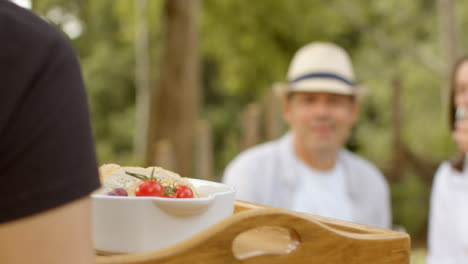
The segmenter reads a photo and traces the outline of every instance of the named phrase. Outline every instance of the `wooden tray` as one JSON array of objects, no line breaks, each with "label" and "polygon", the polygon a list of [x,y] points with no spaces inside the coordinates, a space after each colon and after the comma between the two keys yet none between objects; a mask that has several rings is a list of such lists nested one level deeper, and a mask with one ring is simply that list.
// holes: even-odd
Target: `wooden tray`
[{"label": "wooden tray", "polygon": [[409,263],[410,249],[410,238],[408,234],[341,221],[328,218],[259,205],[236,200],[234,215],[220,222],[206,230],[184,241],[166,249],[144,253],[108,256],[97,256],[96,264],[151,264],[162,263],[166,264],[227,263],[318,263],[324,264],[331,263],[369,263],[376,264]]}]

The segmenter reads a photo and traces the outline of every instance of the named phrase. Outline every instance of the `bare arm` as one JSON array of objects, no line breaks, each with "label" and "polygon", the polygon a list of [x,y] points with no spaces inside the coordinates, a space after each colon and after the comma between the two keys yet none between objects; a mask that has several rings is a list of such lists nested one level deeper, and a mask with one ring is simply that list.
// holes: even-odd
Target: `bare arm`
[{"label": "bare arm", "polygon": [[91,232],[91,202],[89,196],[75,201],[62,206],[33,216],[10,222],[4,224],[0,224],[0,263],[31,264],[31,263],[42,264],[89,264],[94,263],[94,256]]}]

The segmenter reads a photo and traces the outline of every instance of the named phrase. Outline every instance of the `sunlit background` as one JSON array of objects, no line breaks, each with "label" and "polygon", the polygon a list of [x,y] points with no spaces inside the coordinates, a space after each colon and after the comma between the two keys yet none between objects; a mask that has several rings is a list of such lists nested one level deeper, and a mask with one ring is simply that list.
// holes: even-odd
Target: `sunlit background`
[{"label": "sunlit background", "polygon": [[22,7],[29,9],[31,9],[32,5],[31,7],[31,0],[10,0],[13,2],[17,4]]}]

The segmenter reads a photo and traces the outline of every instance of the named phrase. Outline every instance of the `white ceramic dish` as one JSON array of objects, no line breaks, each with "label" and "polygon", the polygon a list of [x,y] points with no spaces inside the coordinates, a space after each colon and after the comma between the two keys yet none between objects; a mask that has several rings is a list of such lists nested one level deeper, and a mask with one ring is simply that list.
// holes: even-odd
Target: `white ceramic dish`
[{"label": "white ceramic dish", "polygon": [[186,199],[150,197],[128,197],[97,195],[92,195],[93,224],[93,237],[96,250],[111,253],[131,253],[142,252],[160,249],[170,246],[190,237],[233,214],[235,195],[235,188],[220,183],[195,179],[189,179],[203,197]]}]

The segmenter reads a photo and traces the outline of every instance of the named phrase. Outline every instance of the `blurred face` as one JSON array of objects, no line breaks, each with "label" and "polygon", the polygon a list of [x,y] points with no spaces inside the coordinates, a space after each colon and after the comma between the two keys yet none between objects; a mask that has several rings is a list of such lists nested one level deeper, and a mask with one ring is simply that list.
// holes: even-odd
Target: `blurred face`
[{"label": "blurred face", "polygon": [[350,96],[328,93],[297,92],[299,93],[293,93],[289,99],[285,100],[283,107],[285,120],[290,126],[295,138],[295,148],[299,147],[308,152],[320,153],[331,152],[336,152],[346,141],[349,136],[351,130],[357,119],[358,111],[358,104]]},{"label": "blurred face", "polygon": [[455,76],[455,106],[458,107],[463,106],[467,108],[468,108],[468,61],[464,61],[459,67]]}]

